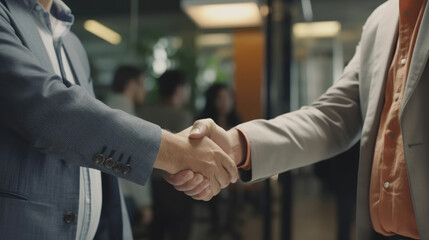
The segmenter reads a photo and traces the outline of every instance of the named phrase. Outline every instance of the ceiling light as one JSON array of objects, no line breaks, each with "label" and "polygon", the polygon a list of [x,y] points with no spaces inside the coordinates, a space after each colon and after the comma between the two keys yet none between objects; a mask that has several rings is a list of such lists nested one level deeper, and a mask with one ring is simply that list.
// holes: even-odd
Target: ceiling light
[{"label": "ceiling light", "polygon": [[232,0],[182,0],[182,7],[192,20],[195,21],[198,26],[202,28],[228,28],[251,27],[259,26],[261,23],[261,16],[258,5],[256,1]]},{"label": "ceiling light", "polygon": [[94,20],[88,20],[84,22],[84,29],[85,29],[95,35],[112,44],[115,45],[119,44],[121,41],[121,35],[111,29],[100,23]]},{"label": "ceiling light", "polygon": [[293,25],[293,33],[296,38],[325,38],[334,37],[338,35],[340,33],[341,29],[341,25],[339,22],[335,21],[326,21],[324,22],[319,22],[301,23],[297,23]]},{"label": "ceiling light", "polygon": [[205,47],[220,46],[232,44],[233,40],[231,35],[230,34],[222,33],[217,33],[213,34],[202,34],[196,37],[196,45],[200,47]]}]

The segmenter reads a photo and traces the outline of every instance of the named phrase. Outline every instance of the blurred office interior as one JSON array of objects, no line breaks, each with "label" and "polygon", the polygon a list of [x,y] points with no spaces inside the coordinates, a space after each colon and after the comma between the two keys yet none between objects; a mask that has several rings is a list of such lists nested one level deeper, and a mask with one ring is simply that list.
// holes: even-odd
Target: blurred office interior
[{"label": "blurred office interior", "polygon": [[[221,83],[231,87],[234,91],[236,110],[243,121],[261,118],[271,118],[280,114],[295,110],[313,101],[339,77],[344,67],[353,55],[366,19],[383,0],[175,0],[107,0],[103,1],[87,0],[64,0],[75,16],[75,22],[72,29],[82,42],[89,56],[97,97],[103,101],[109,93],[115,69],[122,65],[135,65],[144,71],[144,87],[147,93],[144,105],[153,104],[159,99],[156,81],[168,69],[179,69],[187,73],[191,91],[190,100],[186,107],[197,118],[206,104],[205,91],[214,83]],[[213,233],[213,213],[205,202],[193,202],[191,233],[189,239],[227,239],[262,240],[354,239],[354,230],[352,221],[348,224],[339,224],[339,201],[349,201],[347,209],[353,209],[356,152],[351,153],[319,165],[301,168],[252,185],[236,184],[223,194],[226,201],[218,206],[220,227]],[[151,226],[137,229],[136,239],[149,239],[145,231]]]}]

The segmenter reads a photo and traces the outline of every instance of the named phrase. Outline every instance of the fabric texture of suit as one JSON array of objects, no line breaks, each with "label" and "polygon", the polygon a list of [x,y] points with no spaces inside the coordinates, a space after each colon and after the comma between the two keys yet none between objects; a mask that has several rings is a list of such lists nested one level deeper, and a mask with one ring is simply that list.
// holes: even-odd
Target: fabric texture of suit
[{"label": "fabric texture of suit", "polygon": [[[143,185],[149,178],[159,149],[161,132],[159,127],[118,110],[112,110],[94,98],[87,56],[79,40],[71,32],[63,37],[64,48],[76,79],[80,85],[65,86],[60,76],[55,75],[34,21],[24,0],[1,0],[0,7],[0,105],[1,110],[0,125],[0,203],[0,239],[39,239],[74,240],[76,233],[76,222],[79,202],[79,166],[90,167]],[[94,156],[101,153],[124,165],[128,165],[131,171],[116,171],[92,160]]]},{"label": "fabric texture of suit", "polygon": [[[361,153],[359,167],[357,201],[357,228],[358,240],[373,240],[376,235],[372,228],[369,210],[369,190],[374,150],[384,98],[386,76],[396,44],[399,14],[399,0],[389,0],[375,10],[368,19],[364,27],[359,45],[354,56],[340,77],[331,88],[310,106],[302,108],[298,111],[282,115],[272,120],[258,120],[238,126],[249,136],[251,146],[252,172],[241,172],[243,179],[255,181],[282,172],[310,164],[333,156],[347,149],[361,138]],[[404,150],[413,201],[419,232],[422,239],[429,239],[429,160],[429,113],[428,109],[429,103],[429,68],[427,64],[429,53],[429,24],[428,5],[425,10],[410,67],[403,103],[400,114],[400,122],[404,145]]]}]

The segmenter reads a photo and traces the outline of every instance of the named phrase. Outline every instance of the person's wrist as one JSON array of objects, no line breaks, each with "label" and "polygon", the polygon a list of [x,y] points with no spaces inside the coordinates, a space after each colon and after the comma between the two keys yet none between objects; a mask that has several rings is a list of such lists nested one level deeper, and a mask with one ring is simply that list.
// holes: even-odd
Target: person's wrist
[{"label": "person's wrist", "polygon": [[234,128],[228,131],[229,139],[231,147],[231,151],[230,156],[233,160],[237,166],[243,163],[245,160],[247,156],[247,144],[245,138],[241,132],[238,129]]},{"label": "person's wrist", "polygon": [[161,144],[156,161],[155,160],[154,168],[155,168],[166,171],[167,172],[173,174],[177,172],[177,160],[175,160],[177,157],[177,152],[182,148],[178,147],[177,147],[180,142],[179,136],[176,135],[165,130],[162,130],[161,139]]}]

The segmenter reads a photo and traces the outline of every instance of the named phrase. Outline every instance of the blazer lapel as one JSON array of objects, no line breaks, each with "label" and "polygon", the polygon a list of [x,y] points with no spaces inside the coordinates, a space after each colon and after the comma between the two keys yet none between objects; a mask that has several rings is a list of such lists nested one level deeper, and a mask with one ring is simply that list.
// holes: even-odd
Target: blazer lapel
[{"label": "blazer lapel", "polygon": [[6,3],[12,15],[15,20],[15,23],[18,28],[19,29],[15,29],[20,36],[25,46],[39,59],[41,64],[47,69],[52,72],[54,72],[49,57],[46,52],[45,46],[44,46],[36,25],[35,20],[32,14],[30,9],[26,6],[24,2],[20,0],[6,0]]},{"label": "blazer lapel", "polygon": [[71,37],[71,35],[67,34],[63,39],[63,46],[70,64],[71,69],[73,72],[75,79],[76,83],[90,92],[89,78],[85,73],[84,68],[82,65],[82,61],[77,53]]},{"label": "blazer lapel", "polygon": [[374,57],[374,64],[368,99],[367,114],[366,112],[364,127],[362,131],[362,136],[372,135],[376,130],[381,112],[384,101],[384,93],[386,80],[396,42],[396,38],[399,18],[399,5],[398,0],[395,0],[390,3],[390,9],[383,12],[384,16],[382,16],[377,30],[374,49],[375,52]]},{"label": "blazer lapel", "polygon": [[[378,126],[381,113],[384,101],[384,92],[386,79],[392,57],[392,53],[396,42],[396,36],[399,17],[399,5],[398,0],[393,0],[388,3],[389,7],[385,9],[379,23],[373,48],[375,52],[373,62],[373,72],[368,75],[371,76],[370,88],[368,98],[368,105],[361,136],[361,154],[359,164],[359,180],[357,192],[358,193],[357,212],[357,228],[359,232],[358,238],[371,240],[375,238],[371,235],[373,231],[370,222],[369,205],[369,189],[372,169],[373,157]],[[366,81],[364,78],[360,81]],[[366,69],[360,70],[365,71]]]},{"label": "blazer lapel", "polygon": [[385,85],[391,62],[396,43],[399,17],[399,5],[398,1],[392,1],[395,2],[391,4],[391,11],[385,11],[385,16],[383,16],[378,27],[376,39],[375,44],[375,52],[376,50],[375,58],[374,77],[372,80],[370,94],[370,99],[375,100],[377,99],[377,101],[373,101],[373,104],[380,104],[384,102],[384,95]]},{"label": "blazer lapel", "polygon": [[404,98],[400,113],[402,114],[403,110],[406,106],[416,87],[420,80],[421,80],[422,74],[427,64],[429,53],[429,13],[428,15],[429,8],[429,4],[427,4],[423,18],[420,27],[417,39],[415,45],[410,65],[409,73],[407,81],[406,88],[404,94]]}]

